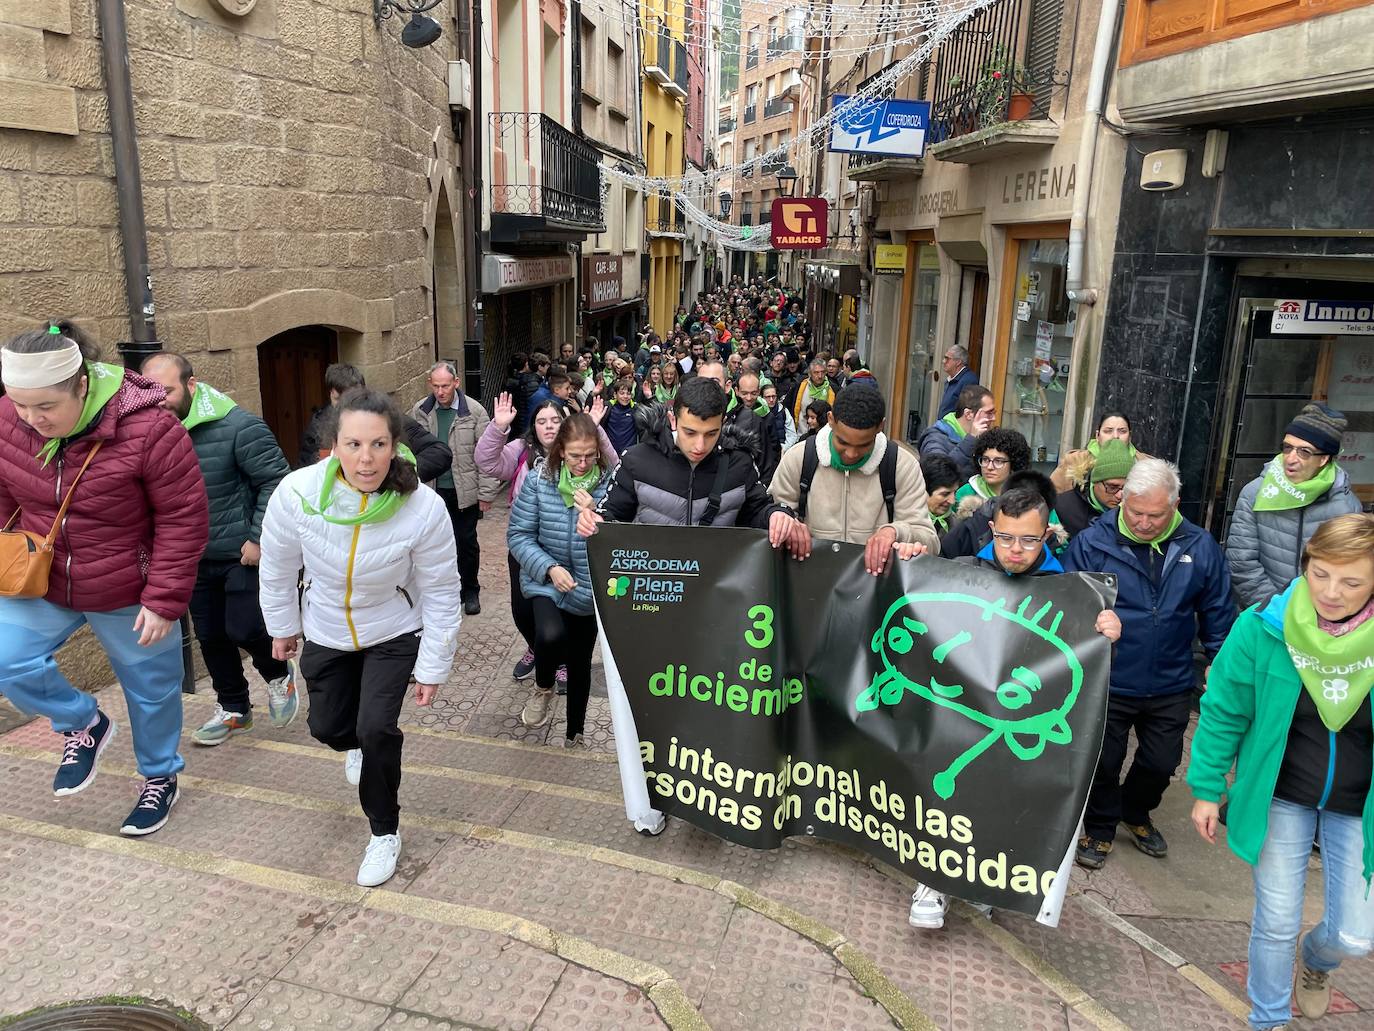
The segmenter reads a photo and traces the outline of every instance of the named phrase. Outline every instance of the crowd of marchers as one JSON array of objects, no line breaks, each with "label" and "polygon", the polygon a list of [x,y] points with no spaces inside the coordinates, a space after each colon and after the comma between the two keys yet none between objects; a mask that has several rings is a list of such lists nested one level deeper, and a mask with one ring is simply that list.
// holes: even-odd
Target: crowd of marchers
[{"label": "crowd of marchers", "polygon": [[[63,735],[54,795],[83,791],[119,727],[91,696],[66,681],[53,656],[76,629],[90,624],[122,686],[142,785],[120,833],[140,837],[162,828],[178,799],[183,711],[180,617],[188,611],[217,698],[213,714],[189,734],[196,746],[217,746],[255,728],[242,651],[266,681],[267,722],[283,728],[306,706],[311,735],[339,753],[371,827],[357,881],[373,887],[393,876],[400,853],[401,708],[408,694],[428,706],[451,675],[462,617],[481,613],[477,523],[505,491],[510,608],[525,649],[511,676],[533,682],[519,717],[531,729],[548,725],[565,694],[565,747],[582,749],[597,628],[586,542],[606,522],[757,529],[800,562],[818,540],[860,545],[870,574],[919,556],[939,556],[1017,578],[1083,572],[1111,574],[1118,598],[1095,622],[1113,648],[1104,741],[1073,858],[1089,870],[1107,863],[1119,835],[1152,858],[1169,852],[1152,817],[1180,764],[1197,693],[1202,695],[1187,774],[1197,832],[1214,843],[1223,823],[1230,848],[1253,868],[1256,901],[1248,970],[1253,1028],[1286,1027],[1293,1000],[1309,1018],[1327,1011],[1331,971],[1374,943],[1374,815],[1369,794],[1374,775],[1374,516],[1364,514],[1338,461],[1344,415],[1316,402],[1294,412],[1262,474],[1241,491],[1225,545],[1181,515],[1179,472],[1134,438],[1129,413],[1103,412],[1092,437],[1045,475],[1021,433],[998,426],[997,404],[956,347],[946,349],[941,415],[912,449],[888,436],[885,400],[857,353],[816,350],[799,297],[736,280],[682,308],[664,332],[514,356],[504,388],[484,406],[443,361],[429,370],[429,392],[405,410],[348,364],[326,370],[329,403],[313,413],[293,464],[262,420],[198,377],[185,356],[162,352],[136,372],[108,364],[78,327],[61,320],[13,337],[0,352],[0,516],[0,693]],[[1315,841],[1324,871],[1323,920],[1301,936],[1305,878]],[[909,923],[926,931],[942,927],[950,899],[923,885],[912,895]],[[637,827],[658,834],[662,813]],[[1122,777],[1132,730],[1137,749]]]}]

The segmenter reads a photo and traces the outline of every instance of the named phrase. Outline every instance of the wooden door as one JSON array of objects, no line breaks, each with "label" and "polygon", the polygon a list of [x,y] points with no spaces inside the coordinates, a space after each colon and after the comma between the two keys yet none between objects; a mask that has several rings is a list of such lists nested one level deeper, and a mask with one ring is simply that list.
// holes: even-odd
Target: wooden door
[{"label": "wooden door", "polygon": [[971,309],[967,347],[968,351],[968,367],[979,372],[982,367],[982,357],[990,282],[989,273],[987,267],[978,267],[971,270],[972,278]]},{"label": "wooden door", "polygon": [[286,331],[263,342],[258,349],[258,358],[263,417],[294,468],[298,463],[301,439],[315,409],[330,403],[323,379],[327,366],[338,360],[337,332],[326,326],[305,326]]}]

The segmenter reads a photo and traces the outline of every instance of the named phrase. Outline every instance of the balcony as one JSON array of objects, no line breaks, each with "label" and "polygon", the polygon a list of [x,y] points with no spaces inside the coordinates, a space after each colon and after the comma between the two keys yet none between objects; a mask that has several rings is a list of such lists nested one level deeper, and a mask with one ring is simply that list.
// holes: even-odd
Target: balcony
[{"label": "balcony", "polygon": [[790,113],[794,110],[793,105],[790,100],[780,97],[776,97],[766,101],[764,109],[764,118],[766,119]]},{"label": "balcony", "polygon": [[682,42],[674,40],[673,45],[673,81],[663,88],[677,99],[685,101],[688,94],[689,72],[686,47]]},{"label": "balcony", "polygon": [[878,154],[864,154],[852,153],[847,156],[846,177],[852,181],[909,181],[923,174],[924,162],[920,159],[896,157]]},{"label": "balcony", "polygon": [[598,150],[548,116],[537,113],[495,112],[490,117],[489,181],[490,185],[490,233],[493,243],[579,242],[588,235],[604,232]]},{"label": "balcony", "polygon": [[651,237],[685,238],[686,230],[686,222],[684,214],[676,200],[671,195],[651,195],[646,200],[646,229]]},{"label": "balcony", "polygon": [[759,51],[757,45],[749,48],[746,54],[746,59],[745,66],[746,70],[752,70],[757,68],[759,64]]},{"label": "balcony", "polygon": [[768,41],[767,56],[768,60],[794,53],[800,54],[804,48],[804,39],[800,33],[776,36]]},{"label": "balcony", "polygon": [[734,132],[737,126],[737,120],[732,117],[719,119],[718,128],[718,135],[726,135]]},{"label": "balcony", "polygon": [[757,115],[757,106],[752,104],[745,107],[742,121],[745,125],[756,121]]},{"label": "balcony", "polygon": [[1032,4],[1029,19],[1022,12],[1030,0],[997,0],[964,23],[942,43],[922,70],[922,78],[935,78],[931,123],[927,139],[932,157],[967,165],[1024,154],[1055,144],[1059,127],[1048,119],[1055,93],[1068,88],[1069,74],[1056,68],[1063,11],[1058,4]]},{"label": "balcony", "polygon": [[664,92],[678,100],[685,100],[687,96],[688,70],[685,45],[674,38],[667,23],[659,19],[655,19],[656,30],[644,36],[643,73],[658,84]]}]

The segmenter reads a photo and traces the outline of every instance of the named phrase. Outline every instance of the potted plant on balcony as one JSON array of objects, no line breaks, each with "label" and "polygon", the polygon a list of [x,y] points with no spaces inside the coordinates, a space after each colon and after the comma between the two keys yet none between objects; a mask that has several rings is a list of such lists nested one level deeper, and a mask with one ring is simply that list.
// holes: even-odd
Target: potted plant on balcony
[{"label": "potted plant on balcony", "polygon": [[999,44],[993,50],[971,87],[971,103],[979,128],[987,128],[1005,121],[1021,121],[1029,117],[1033,111],[1034,99],[1031,80],[1026,70],[1011,57],[1004,46]]}]

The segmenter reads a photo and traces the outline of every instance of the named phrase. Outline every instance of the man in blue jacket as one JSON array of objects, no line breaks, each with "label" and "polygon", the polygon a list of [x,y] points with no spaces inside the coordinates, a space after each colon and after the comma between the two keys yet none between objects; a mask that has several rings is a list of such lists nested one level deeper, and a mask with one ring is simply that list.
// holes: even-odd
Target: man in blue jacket
[{"label": "man in blue jacket", "polygon": [[[1123,627],[1111,671],[1108,710],[1101,757],[1088,801],[1076,861],[1090,870],[1102,867],[1112,849],[1118,823],[1125,823],[1137,848],[1151,857],[1165,857],[1168,844],[1150,819],[1181,760],[1194,683],[1192,640],[1199,638],[1209,662],[1219,651],[1236,616],[1228,567],[1219,545],[1207,532],[1183,518],[1177,509],[1181,487],[1176,467],[1160,459],[1141,459],[1126,478],[1121,508],[1100,518],[1072,540],[1062,560],[1066,570],[1108,573],[1116,577],[1118,593],[1115,609]],[[1120,776],[1131,729],[1136,730],[1137,752],[1123,783]]]},{"label": "man in blue jacket", "polygon": [[956,411],[956,403],[962,389],[978,383],[978,375],[967,366],[968,356],[967,349],[958,345],[953,345],[946,349],[941,363],[946,377],[946,384],[937,416],[939,420]]}]

